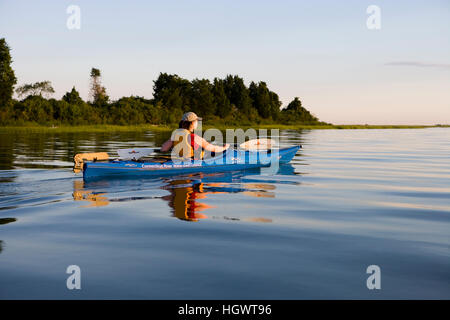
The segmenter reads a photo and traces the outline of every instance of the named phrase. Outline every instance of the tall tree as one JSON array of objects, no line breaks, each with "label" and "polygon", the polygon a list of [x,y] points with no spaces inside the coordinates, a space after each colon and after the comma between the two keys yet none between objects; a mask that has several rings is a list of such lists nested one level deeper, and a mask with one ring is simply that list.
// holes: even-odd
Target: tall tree
[{"label": "tall tree", "polygon": [[17,88],[16,91],[19,97],[26,96],[38,96],[43,97],[47,96],[47,97],[55,92],[52,86],[50,81],[40,81],[42,82],[37,82],[33,84],[25,84]]},{"label": "tall tree", "polygon": [[272,114],[272,110],[270,92],[265,82],[261,82],[257,85],[252,81],[249,88],[249,94],[253,101],[253,105],[257,110],[259,114],[262,118],[269,118]]},{"label": "tall tree", "polygon": [[183,97],[181,93],[181,89],[180,88],[176,88],[172,90],[166,88],[162,91],[165,93],[165,97],[163,101],[161,103],[171,111],[176,110],[183,110],[184,106],[183,100],[184,101]]},{"label": "tall tree", "polygon": [[301,100],[297,97],[295,97],[288,105],[285,110],[288,111],[293,111],[298,113],[302,112],[302,108],[303,109]]},{"label": "tall tree", "polygon": [[83,104],[84,102],[80,96],[78,91],[77,91],[74,86],[71,91],[66,93],[62,98],[62,100],[63,100],[70,104]]},{"label": "tall tree", "polygon": [[282,110],[282,112],[287,118],[290,121],[305,123],[317,123],[319,120],[306,109],[302,106],[302,103],[298,97],[295,97],[293,101],[290,102],[286,108]]},{"label": "tall tree", "polygon": [[270,98],[271,102],[271,113],[273,121],[278,119],[280,114],[282,103],[279,99],[279,97],[275,92],[271,91],[269,91]]},{"label": "tall tree", "polygon": [[107,103],[109,99],[109,97],[107,96],[105,87],[102,86],[101,81],[101,74],[100,70],[96,68],[92,68],[91,71],[90,75],[91,79],[91,84],[90,95],[92,99],[94,104],[98,105],[102,105]]},{"label": "tall tree", "polygon": [[248,115],[251,113],[252,105],[252,101],[249,95],[249,90],[245,85],[243,79],[236,75],[234,76],[229,75],[224,79],[225,91],[227,96],[230,101],[230,103],[235,105],[238,110],[243,114]]},{"label": "tall tree", "polygon": [[190,107],[190,99],[192,86],[191,82],[187,80],[182,78],[175,74],[173,75],[165,73],[161,73],[158,77],[154,82],[153,91],[154,103],[160,103],[164,106],[170,109],[179,109],[183,111],[187,111]]},{"label": "tall tree", "polygon": [[14,87],[17,82],[14,71],[11,66],[12,61],[10,53],[10,49],[6,42],[5,38],[1,38],[0,41],[0,108],[3,108],[7,106],[11,100],[14,91]]},{"label": "tall tree", "polygon": [[216,78],[215,77],[213,84],[212,91],[214,98],[214,99],[216,106],[216,113],[219,117],[224,118],[228,116],[231,112],[231,104],[225,92],[225,90],[224,81],[220,79]]},{"label": "tall tree", "polygon": [[205,79],[195,79],[192,81],[191,96],[191,107],[192,111],[205,116],[215,114],[216,110],[216,105],[212,91],[212,86],[209,80]]}]

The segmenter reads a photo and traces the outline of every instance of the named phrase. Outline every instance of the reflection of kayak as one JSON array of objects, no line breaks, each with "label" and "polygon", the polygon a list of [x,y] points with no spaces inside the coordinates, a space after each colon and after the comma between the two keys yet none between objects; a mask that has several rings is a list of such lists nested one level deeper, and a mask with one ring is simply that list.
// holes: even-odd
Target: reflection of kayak
[{"label": "reflection of kayak", "polygon": [[85,162],[83,168],[83,179],[89,179],[103,177],[134,176],[139,177],[155,177],[165,175],[173,175],[199,173],[235,171],[263,167],[290,162],[301,146],[294,146],[289,148],[275,149],[267,151],[254,151],[228,150],[219,156],[203,160],[173,161],[171,160],[163,162],[152,160],[130,161],[111,160],[104,162]]}]

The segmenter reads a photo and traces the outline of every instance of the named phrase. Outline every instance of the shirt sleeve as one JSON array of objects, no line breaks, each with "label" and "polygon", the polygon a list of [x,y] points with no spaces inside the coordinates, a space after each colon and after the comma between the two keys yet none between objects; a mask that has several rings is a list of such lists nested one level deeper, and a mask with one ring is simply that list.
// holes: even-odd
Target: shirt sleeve
[{"label": "shirt sleeve", "polygon": [[175,141],[175,139],[178,134],[178,129],[175,129],[174,131],[173,129],[170,140]]}]

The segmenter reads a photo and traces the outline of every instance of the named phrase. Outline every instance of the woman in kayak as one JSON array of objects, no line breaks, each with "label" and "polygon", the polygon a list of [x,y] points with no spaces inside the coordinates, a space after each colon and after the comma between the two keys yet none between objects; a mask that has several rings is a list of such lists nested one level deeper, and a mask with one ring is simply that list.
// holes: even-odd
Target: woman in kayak
[{"label": "woman in kayak", "polygon": [[161,148],[161,152],[168,152],[172,147],[176,148],[175,152],[178,152],[179,158],[199,159],[203,158],[203,150],[218,153],[223,151],[229,148],[229,144],[225,144],[223,147],[214,145],[194,133],[194,131],[198,125],[198,121],[202,119],[197,116],[194,112],[186,112],[183,116],[179,124],[179,128],[173,131],[171,138],[164,143]]}]

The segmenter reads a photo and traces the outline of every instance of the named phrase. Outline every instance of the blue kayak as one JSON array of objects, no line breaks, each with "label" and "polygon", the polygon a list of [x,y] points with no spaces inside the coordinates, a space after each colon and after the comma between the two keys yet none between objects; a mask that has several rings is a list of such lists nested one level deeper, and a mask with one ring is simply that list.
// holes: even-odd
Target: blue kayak
[{"label": "blue kayak", "polygon": [[248,151],[229,149],[222,154],[218,156],[202,160],[175,161],[169,160],[163,162],[155,160],[127,161],[117,160],[89,162],[85,162],[83,166],[83,178],[86,180],[104,177],[120,177],[124,176],[128,177],[132,176],[141,177],[154,177],[172,175],[234,171],[273,166],[284,163],[289,163],[302,146],[294,146],[288,148],[274,149],[267,151]]}]

